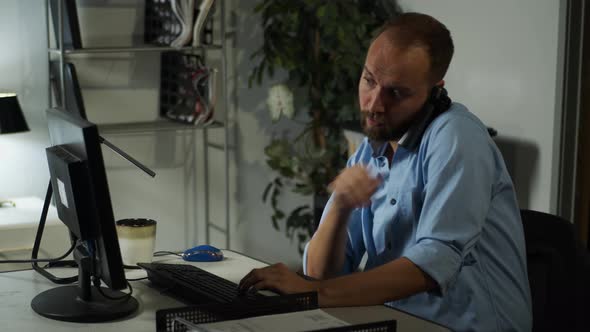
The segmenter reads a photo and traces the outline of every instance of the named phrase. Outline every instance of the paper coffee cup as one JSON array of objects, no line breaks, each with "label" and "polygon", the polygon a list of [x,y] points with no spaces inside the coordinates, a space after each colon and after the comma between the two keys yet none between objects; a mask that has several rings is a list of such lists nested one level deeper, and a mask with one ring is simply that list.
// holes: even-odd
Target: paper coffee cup
[{"label": "paper coffee cup", "polygon": [[148,263],[152,261],[155,244],[156,234],[156,227],[157,223],[155,220],[142,218],[137,218],[135,219],[124,219],[116,221],[116,226],[119,242],[119,244],[124,265],[129,265],[134,266],[141,262],[146,262]]}]

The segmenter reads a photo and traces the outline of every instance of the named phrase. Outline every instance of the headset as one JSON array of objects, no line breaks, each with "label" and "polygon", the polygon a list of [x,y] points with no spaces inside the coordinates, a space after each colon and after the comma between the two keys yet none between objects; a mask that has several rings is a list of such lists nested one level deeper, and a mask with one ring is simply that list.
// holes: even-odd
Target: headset
[{"label": "headset", "polygon": [[406,132],[400,139],[398,142],[399,145],[409,150],[415,150],[418,146],[425,131],[429,124],[439,115],[450,108],[451,100],[445,88],[436,85],[431,91],[430,95],[422,110],[418,113],[417,118]]}]

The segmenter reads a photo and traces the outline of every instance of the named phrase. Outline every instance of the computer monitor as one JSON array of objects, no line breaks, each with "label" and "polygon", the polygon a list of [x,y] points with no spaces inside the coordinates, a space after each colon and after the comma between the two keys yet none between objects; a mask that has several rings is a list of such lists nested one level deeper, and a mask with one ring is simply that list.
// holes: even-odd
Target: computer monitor
[{"label": "computer monitor", "polygon": [[[129,315],[137,309],[138,303],[134,298],[119,291],[127,287],[117,235],[97,126],[78,116],[66,112],[60,109],[48,109],[47,116],[51,146],[46,150],[50,174],[58,215],[69,230],[72,238],[76,243],[74,258],[79,267],[78,285],[58,287],[41,293],[34,298],[31,305],[36,312],[46,317],[59,320],[81,322],[95,322],[113,320]],[[100,281],[104,282],[109,289],[100,287]]]}]

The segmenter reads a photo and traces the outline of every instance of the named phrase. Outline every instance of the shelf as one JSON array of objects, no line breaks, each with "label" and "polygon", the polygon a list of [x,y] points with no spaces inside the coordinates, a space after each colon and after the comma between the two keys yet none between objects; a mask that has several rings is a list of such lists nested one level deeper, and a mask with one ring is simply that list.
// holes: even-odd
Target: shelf
[{"label": "shelf", "polygon": [[[176,48],[171,46],[142,45],[139,46],[119,47],[105,47],[93,48],[71,49],[63,50],[65,56],[83,54],[115,53],[129,53],[152,52],[181,51],[213,50],[221,50],[223,46],[217,45],[205,45],[196,47],[188,46],[180,48]],[[60,54],[62,50],[55,48],[50,48],[49,53]]]},{"label": "shelf", "polygon": [[223,124],[217,120],[206,126],[198,126],[165,120],[157,120],[153,121],[140,122],[126,123],[102,124],[97,124],[100,134],[114,134],[137,133],[142,133],[160,131],[196,130],[222,128]]},{"label": "shelf", "polygon": [[[217,83],[221,88],[217,97],[226,105],[230,104],[227,91],[227,45],[225,0],[217,0],[213,9],[207,16],[204,26],[202,41],[207,44],[194,47],[190,45],[179,48],[151,43],[169,39],[171,33],[160,28],[162,21],[156,22],[151,32],[144,24],[144,38],[138,39],[134,29],[124,37],[102,44],[91,44],[84,48],[81,36],[76,36],[78,43],[74,43],[73,34],[80,31],[76,1],[46,0],[47,53],[50,76],[48,87],[49,107],[55,106],[59,98],[61,106],[77,109],[84,103],[78,78],[72,75],[68,62],[73,62],[77,65],[93,65],[92,61],[128,61],[131,67],[138,56],[147,56],[150,63],[157,61],[154,57],[160,57],[160,63],[149,70],[160,71],[158,75],[141,76],[140,79],[149,78],[159,81],[159,96],[163,90],[162,81],[171,79],[171,75],[162,75],[161,69],[165,66],[187,67],[183,61],[173,62],[161,60],[168,55],[177,55],[207,64],[208,57],[213,54],[220,71]],[[185,234],[185,241],[195,240],[203,241],[201,234],[196,231],[201,229],[195,223],[212,220],[210,209],[220,207],[217,194],[223,191],[225,216],[223,225],[215,225],[205,222],[204,243],[210,243],[214,232],[217,238],[225,237],[225,247],[230,249],[231,219],[230,203],[232,199],[230,191],[230,151],[232,147],[228,144],[230,133],[227,111],[216,114],[219,120],[205,126],[197,126],[171,120],[165,117],[161,105],[161,97],[153,104],[159,108],[157,114],[122,118],[114,113],[102,114],[103,124],[96,123],[101,136],[131,140],[132,146],[136,146],[135,138],[153,138],[158,142],[166,143],[166,137],[159,137],[162,133],[181,139],[181,143],[192,143],[196,148],[191,148],[192,158],[172,162],[174,168],[184,168],[185,190],[199,196],[199,211],[191,218],[187,218],[185,224],[194,223],[193,234]],[[85,74],[103,76],[98,67],[91,67]],[[172,11],[165,7],[164,12],[166,21],[174,21]],[[92,21],[100,17],[85,12],[82,21]],[[96,105],[113,108],[110,102],[105,104],[102,100],[92,100]],[[169,1],[147,1],[169,7]],[[182,77],[165,85],[178,84]],[[101,31],[97,37],[109,37]],[[143,16],[144,23],[148,20],[148,13]],[[62,2],[73,5],[63,7]],[[173,100],[179,100],[178,96],[171,96]],[[202,162],[193,162],[202,157]],[[110,123],[118,119],[121,123]],[[79,46],[73,48],[67,44]],[[142,66],[149,63],[140,62]],[[127,86],[116,86],[122,89]],[[168,98],[163,102],[171,102]]]}]

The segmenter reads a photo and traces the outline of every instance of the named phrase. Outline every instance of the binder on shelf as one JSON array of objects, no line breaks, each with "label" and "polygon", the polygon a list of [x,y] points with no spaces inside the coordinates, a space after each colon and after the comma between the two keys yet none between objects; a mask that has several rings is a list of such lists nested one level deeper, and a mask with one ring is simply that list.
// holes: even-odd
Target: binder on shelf
[{"label": "binder on shelf", "polygon": [[207,67],[203,64],[201,56],[174,51],[161,53],[161,61],[160,96],[159,100],[160,116],[173,121],[190,125],[202,127],[207,127],[215,123],[214,114],[216,99],[216,69]]},{"label": "binder on shelf", "polygon": [[[173,12],[170,1],[152,0],[146,0],[145,5],[144,34],[144,43],[149,44],[163,46],[170,46],[175,39],[182,33],[182,25]],[[197,46],[212,44],[212,40],[213,26],[210,11],[200,20],[204,20],[200,24],[201,29],[199,37],[201,43]],[[200,1],[206,0],[195,0],[193,16],[197,22],[200,14]],[[191,23],[189,34],[193,39],[194,29]],[[204,7],[209,10],[211,6]]]},{"label": "binder on shelf", "polygon": [[[81,49],[82,45],[77,11],[76,0],[49,0],[50,9],[53,26],[55,40],[57,48],[66,49]],[[58,13],[59,1],[63,2],[62,3],[63,36],[63,45],[59,45],[59,15]]]},{"label": "binder on shelf", "polygon": [[[215,303],[177,308],[158,310],[156,314],[156,332],[196,331],[200,329],[195,325],[264,316],[300,312],[318,309],[317,292],[306,293],[278,296],[272,296],[262,300],[227,303]],[[333,328],[314,330],[324,332],[358,331],[371,332],[396,332],[396,320],[385,321],[363,324],[342,326]]]}]

